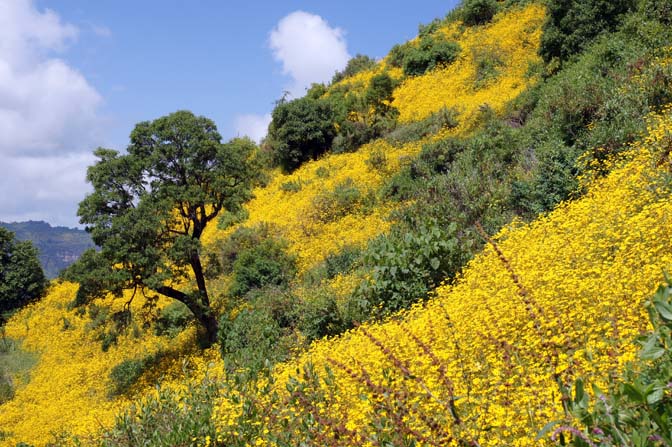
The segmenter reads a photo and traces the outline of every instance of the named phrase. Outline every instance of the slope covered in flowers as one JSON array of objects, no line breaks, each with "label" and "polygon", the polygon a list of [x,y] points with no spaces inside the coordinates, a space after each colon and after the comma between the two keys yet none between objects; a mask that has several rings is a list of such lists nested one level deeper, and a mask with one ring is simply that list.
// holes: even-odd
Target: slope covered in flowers
[{"label": "slope covered in flowers", "polygon": [[[311,434],[315,444],[338,445],[343,436],[356,445],[378,445],[382,433],[411,436],[423,445],[457,445],[461,440],[472,445],[539,445],[535,437],[545,424],[563,416],[558,382],[569,383],[579,375],[601,384],[634,356],[633,338],[648,329],[643,303],[661,281],[663,272],[672,270],[672,256],[668,243],[672,235],[672,211],[669,156],[672,131],[672,110],[668,107],[660,116],[652,117],[647,135],[633,146],[608,177],[595,181],[584,198],[563,205],[528,225],[513,224],[497,234],[483,253],[474,259],[455,283],[438,288],[435,298],[384,324],[367,324],[336,339],[315,342],[308,352],[275,373],[280,397],[265,389],[258,400],[276,405],[258,423],[266,429],[257,433],[256,445],[274,445],[287,430]],[[217,418],[222,438],[235,442],[250,416],[236,403],[223,398]],[[315,373],[323,379],[316,386]]]}]

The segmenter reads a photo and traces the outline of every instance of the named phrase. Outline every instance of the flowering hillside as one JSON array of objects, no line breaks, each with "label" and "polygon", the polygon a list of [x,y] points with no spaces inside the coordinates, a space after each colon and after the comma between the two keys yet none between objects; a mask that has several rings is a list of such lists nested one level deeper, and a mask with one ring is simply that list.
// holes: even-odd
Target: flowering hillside
[{"label": "flowering hillside", "polygon": [[[201,253],[212,306],[206,310],[218,318],[218,343],[204,350],[199,345],[201,327],[181,301],[158,296],[148,285],[120,297],[78,302],[78,284],[55,280],[45,298],[16,312],[1,332],[18,353],[34,355],[37,361],[17,372],[7,399],[0,392],[0,447],[61,445],[134,446],[289,446],[532,445],[552,443],[534,438],[547,423],[564,417],[560,384],[571,385],[579,376],[605,386],[636,354],[632,339],[648,329],[643,303],[672,267],[668,245],[672,232],[670,153],[672,129],[672,52],[661,30],[639,16],[590,46],[571,61],[541,59],[547,10],[537,2],[478,1],[466,1],[456,13],[420,29],[418,38],[394,48],[386,58],[327,86],[314,86],[304,98],[277,104],[288,114],[319,110],[333,119],[320,128],[334,141],[302,158],[282,158],[291,138],[275,116],[266,142],[254,151],[254,163],[264,164],[259,183],[242,209],[224,210],[195,243]],[[493,6],[484,16],[467,17],[479,4]],[[187,292],[190,279],[186,274],[170,284]],[[0,386],[5,354],[0,348]]]},{"label": "flowering hillside", "polygon": [[[280,396],[267,393],[258,397],[264,418],[255,422],[268,429],[258,432],[257,445],[274,445],[292,427],[319,445],[339,445],[339,438],[347,437],[349,445],[376,445],[380,437],[415,439],[421,445],[467,444],[487,446],[506,445],[538,445],[535,436],[547,422],[563,417],[558,381],[569,384],[581,375],[601,384],[635,356],[633,338],[648,329],[643,303],[662,279],[662,272],[672,269],[672,256],[666,243],[672,236],[672,206],[670,202],[669,147],[672,130],[672,108],[652,120],[648,136],[633,146],[611,175],[593,184],[585,198],[564,205],[529,225],[514,224],[497,234],[483,253],[471,262],[454,285],[442,286],[427,306],[418,306],[385,324],[366,324],[336,339],[315,342],[308,352],[279,369],[276,375]],[[221,436],[232,443],[244,431],[251,413],[224,399],[217,415]],[[286,397],[285,383],[293,393]],[[265,408],[265,398],[273,404]]]}]

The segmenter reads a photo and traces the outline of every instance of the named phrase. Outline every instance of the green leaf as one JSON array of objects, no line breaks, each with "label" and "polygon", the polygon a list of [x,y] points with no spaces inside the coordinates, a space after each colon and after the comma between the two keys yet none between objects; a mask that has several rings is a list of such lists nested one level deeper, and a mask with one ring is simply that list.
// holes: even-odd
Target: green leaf
[{"label": "green leaf", "polygon": [[557,421],[552,421],[548,423],[540,430],[535,438],[535,442],[540,440],[544,437],[556,426],[562,423],[562,421],[559,421],[555,420]]},{"label": "green leaf", "polygon": [[646,401],[645,395],[633,384],[625,383],[627,384],[623,384],[623,391],[629,398],[638,403],[645,403]]},{"label": "green leaf", "polygon": [[662,301],[660,301],[656,300],[655,302],[654,300],[654,305],[661,317],[667,321],[672,321],[672,308],[669,304]]},{"label": "green leaf", "polygon": [[432,258],[430,262],[430,264],[433,270],[437,270],[439,268],[440,264],[440,262],[438,258]]},{"label": "green leaf", "polygon": [[659,389],[655,389],[647,395],[646,399],[648,403],[648,404],[653,405],[657,403],[662,400],[664,394],[662,388],[657,388]]}]

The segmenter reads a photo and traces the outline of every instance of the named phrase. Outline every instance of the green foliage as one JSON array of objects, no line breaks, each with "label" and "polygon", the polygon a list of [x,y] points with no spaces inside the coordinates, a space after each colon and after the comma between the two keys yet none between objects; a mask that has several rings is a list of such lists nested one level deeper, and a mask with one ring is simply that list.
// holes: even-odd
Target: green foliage
[{"label": "green foliage", "polygon": [[457,57],[461,49],[456,42],[449,41],[441,36],[430,36],[428,35],[421,38],[417,45],[407,45],[403,51],[403,68],[405,76],[418,76],[439,66],[452,63]]},{"label": "green foliage", "polygon": [[362,211],[367,212],[372,207],[375,200],[375,196],[371,194],[365,194],[355,185],[351,178],[347,178],[342,182],[336,185],[333,190],[324,192],[313,197],[313,218],[319,221],[326,222],[331,222],[342,218],[349,214]]},{"label": "green foliage", "polygon": [[489,82],[497,77],[499,70],[504,64],[504,63],[501,57],[501,50],[495,46],[484,46],[478,48],[473,51],[473,56],[476,67],[475,87],[478,89],[486,86]]},{"label": "green foliage", "polygon": [[296,274],[296,258],[286,253],[286,242],[270,238],[262,241],[258,244],[239,253],[233,265],[233,281],[229,291],[232,296],[242,297],[252,290],[269,286],[286,287]]},{"label": "green foliage", "polygon": [[216,439],[215,421],[213,417],[213,403],[219,394],[219,385],[207,377],[202,382],[195,384],[189,381],[186,390],[178,391],[162,386],[156,394],[134,404],[127,410],[117,417],[114,426],[103,433],[101,447],[132,447],[141,446],[152,447],[175,446],[193,446],[195,438],[202,440],[206,438]]},{"label": "green foliage", "polygon": [[257,246],[264,240],[272,237],[270,225],[260,225],[255,227],[250,227],[240,226],[228,237],[224,240],[217,243],[217,250],[219,253],[219,260],[222,271],[225,274],[233,273],[234,265],[240,254]]},{"label": "green foliage", "polygon": [[385,137],[387,141],[394,145],[402,145],[409,142],[419,140],[426,136],[434,134],[445,128],[455,128],[458,124],[457,119],[458,115],[457,111],[445,107],[421,121],[409,123],[398,127],[387,135]]},{"label": "green foliage", "polygon": [[4,326],[0,326],[0,405],[12,399],[15,394],[15,383],[18,381],[25,383],[29,381],[31,368],[36,364],[37,358],[34,353],[23,351],[20,343],[13,339],[6,337]]},{"label": "green foliage", "polygon": [[498,6],[496,0],[465,0],[462,6],[462,17],[464,24],[470,26],[481,25],[491,21],[493,17],[497,12]]},{"label": "green foliage", "polygon": [[156,335],[167,335],[171,337],[175,336],[185,329],[193,319],[193,315],[183,303],[177,302],[173,302],[161,310],[160,314],[155,323],[154,328]]},{"label": "green foliage", "polygon": [[280,102],[272,112],[272,121],[269,127],[269,134],[267,139],[271,147],[275,164],[287,172],[293,171],[306,161],[315,159],[329,149],[336,134],[334,124],[336,116],[332,103],[326,100],[305,97],[287,102]]},{"label": "green foliage", "polygon": [[118,364],[111,369],[109,375],[112,387],[110,391],[110,396],[117,396],[126,393],[131,387],[142,375],[145,371],[152,363],[153,357],[147,357],[140,359],[127,359]]},{"label": "green foliage", "polygon": [[548,20],[544,26],[540,50],[540,54],[547,63],[555,58],[561,61],[566,61],[586,48],[594,38],[604,32],[614,31],[622,20],[624,14],[633,9],[635,5],[635,0],[596,0],[592,1],[572,0],[553,0],[548,2]]},{"label": "green foliage", "polygon": [[227,371],[234,371],[241,368],[247,369],[251,376],[268,362],[274,363],[284,360],[288,354],[288,344],[283,341],[284,331],[270,313],[262,308],[255,307],[241,309],[232,320],[224,315],[220,321],[219,340],[223,358]]},{"label": "green foliage", "polygon": [[[572,387],[560,384],[566,413],[569,418],[563,426],[561,422],[547,424],[547,432],[556,427],[552,437],[562,445],[570,444],[577,447],[622,445],[635,446],[661,446],[672,445],[672,401],[669,397],[670,384],[672,380],[672,280],[668,277],[666,282],[646,304],[653,330],[639,339],[641,347],[638,360],[633,364],[628,365],[621,380],[610,382],[610,391],[606,392],[593,385],[593,400],[585,390],[584,380],[578,379]],[[568,443],[564,434],[570,434]]]},{"label": "green foliage", "polygon": [[218,220],[217,225],[218,229],[225,230],[229,228],[234,225],[239,224],[247,220],[249,216],[249,212],[245,208],[241,208],[235,211],[231,211],[227,210],[223,211]]},{"label": "green foliage", "polygon": [[317,289],[309,301],[303,304],[301,308],[301,321],[299,326],[304,336],[310,341],[320,339],[324,337],[337,335],[352,327],[352,322],[348,323],[338,306],[336,299],[333,295],[324,289]]},{"label": "green foliage", "polygon": [[295,181],[289,180],[291,181],[284,182],[280,185],[280,189],[285,192],[291,193],[295,193],[300,191],[302,187],[302,183],[301,183],[300,179],[299,179]]},{"label": "green foliage", "polygon": [[0,226],[0,314],[12,311],[40,298],[44,293],[48,283],[38,259],[38,253],[30,241],[17,242],[13,233]]},{"label": "green foliage", "polygon": [[98,298],[104,298],[110,292],[120,295],[123,291],[119,288],[114,288],[118,283],[113,280],[118,274],[101,254],[94,249],[87,249],[77,261],[61,272],[60,278],[67,281],[79,283],[79,287],[74,300],[71,305],[75,307],[81,306],[87,304],[92,300]]},{"label": "green foliage", "polygon": [[373,312],[379,307],[382,314],[390,313],[407,307],[418,300],[426,297],[428,292],[439,284],[449,273],[456,271],[454,255],[457,244],[457,226],[454,224],[443,227],[434,222],[425,223],[414,232],[381,236],[373,242],[364,259],[365,266],[372,270],[371,279],[360,284],[355,294],[364,299]]},{"label": "green foliage", "polygon": [[[224,210],[236,213],[251,194],[251,188],[257,178],[256,165],[250,160],[257,147],[248,139],[234,139],[224,145],[214,123],[205,117],[198,117],[187,111],[179,111],[154,121],[138,123],[132,133],[127,155],[121,155],[116,151],[100,148],[95,153],[99,160],[87,172],[87,180],[92,183],[94,191],[80,203],[78,214],[101,251],[95,257],[96,265],[107,266],[94,270],[95,293],[99,292],[97,285],[104,285],[117,295],[126,288],[135,291],[149,289],[187,305],[200,324],[203,344],[207,346],[215,341],[218,323],[211,310],[200,253],[200,238],[207,225]],[[184,292],[167,285],[168,281],[186,280],[194,277],[197,290]]]},{"label": "green foliage", "polygon": [[350,59],[347,64],[343,71],[337,72],[333,77],[331,83],[334,84],[346,78],[351,77],[360,72],[374,68],[376,64],[376,61],[368,56],[359,54]]}]

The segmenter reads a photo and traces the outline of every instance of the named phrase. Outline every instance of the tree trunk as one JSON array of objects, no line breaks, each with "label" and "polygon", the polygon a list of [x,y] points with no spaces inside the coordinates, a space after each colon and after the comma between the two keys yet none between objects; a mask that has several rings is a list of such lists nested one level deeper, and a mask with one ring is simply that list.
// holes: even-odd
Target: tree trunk
[{"label": "tree trunk", "polygon": [[195,297],[167,286],[164,286],[157,289],[158,293],[181,302],[186,305],[193,314],[203,329],[204,333],[200,341],[203,348],[207,348],[216,342],[218,331],[218,323],[209,306],[202,301],[202,297]]}]

